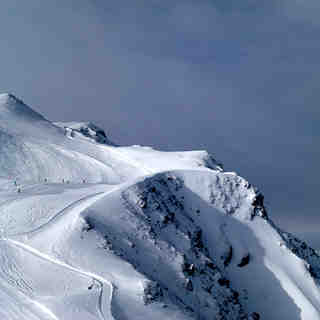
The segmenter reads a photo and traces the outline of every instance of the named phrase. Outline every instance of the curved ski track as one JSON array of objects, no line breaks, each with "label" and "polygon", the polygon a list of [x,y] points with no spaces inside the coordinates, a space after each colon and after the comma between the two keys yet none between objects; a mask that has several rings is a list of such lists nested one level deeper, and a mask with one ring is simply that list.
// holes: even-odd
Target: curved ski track
[{"label": "curved ski track", "polygon": [[[93,282],[97,282],[100,287],[100,294],[98,304],[98,310],[101,320],[111,319],[115,320],[111,312],[111,307],[113,295],[113,286],[111,282],[104,278],[96,274],[77,268],[66,263],[41,252],[33,247],[19,241],[9,238],[2,237],[0,241],[4,241],[13,246],[21,249],[28,252],[33,255],[48,262],[52,263],[66,269],[82,275],[83,276],[91,278]],[[47,222],[35,229],[29,232],[14,235],[17,236],[27,236],[44,228],[53,222],[61,216],[69,213],[73,213],[75,210],[80,209],[79,214],[88,207],[101,198],[111,193],[118,189],[117,187],[109,191],[105,192],[101,192],[86,196],[72,203],[60,211]],[[110,307],[110,316],[108,317],[105,316],[102,309],[103,301],[104,287],[105,285],[109,286],[110,291],[110,295],[108,303]],[[50,309],[36,301],[33,301],[33,303],[54,320],[59,320],[53,313]],[[87,204],[84,206],[82,205]]]}]

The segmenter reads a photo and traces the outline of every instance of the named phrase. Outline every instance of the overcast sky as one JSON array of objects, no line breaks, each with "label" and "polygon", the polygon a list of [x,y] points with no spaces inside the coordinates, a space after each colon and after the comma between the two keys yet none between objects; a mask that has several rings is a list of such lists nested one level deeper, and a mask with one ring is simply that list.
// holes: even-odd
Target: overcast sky
[{"label": "overcast sky", "polygon": [[121,144],[140,144],[168,150],[207,149],[225,164],[226,169],[238,172],[260,188],[265,195],[270,215],[280,226],[293,232],[318,231],[320,223],[319,200],[320,184],[320,107],[320,4],[319,0],[199,0],[195,1],[181,0],[109,0],[51,0],[2,0],[0,14],[0,91],[13,93],[51,120],[88,120],[98,123],[108,131],[112,139]]}]

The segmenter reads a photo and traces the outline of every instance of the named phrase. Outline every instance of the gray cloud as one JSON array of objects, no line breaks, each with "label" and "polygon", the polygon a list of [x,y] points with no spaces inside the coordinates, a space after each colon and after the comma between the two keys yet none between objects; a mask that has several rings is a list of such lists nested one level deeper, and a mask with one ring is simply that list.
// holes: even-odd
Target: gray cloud
[{"label": "gray cloud", "polygon": [[283,11],[283,12],[289,19],[293,19],[299,21],[303,21],[311,23],[317,25],[319,25],[319,21],[320,5],[319,1],[315,0],[309,0],[305,1],[297,0],[289,1],[291,0],[283,0],[281,3]]}]

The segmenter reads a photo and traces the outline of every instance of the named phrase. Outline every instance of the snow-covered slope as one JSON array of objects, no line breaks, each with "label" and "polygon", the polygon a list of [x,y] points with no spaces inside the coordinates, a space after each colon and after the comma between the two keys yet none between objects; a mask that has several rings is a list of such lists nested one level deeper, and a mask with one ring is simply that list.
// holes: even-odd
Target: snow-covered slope
[{"label": "snow-covered slope", "polygon": [[263,196],[243,178],[232,172],[227,172],[206,152],[160,152],[147,147],[119,147],[112,143],[101,129],[90,123],[51,123],[13,96],[5,94],[0,96],[0,319],[51,319],[113,319],[117,320],[156,319],[278,319],[309,320],[320,319],[320,258],[315,251],[293,236],[278,229],[268,217],[263,204]]},{"label": "snow-covered slope", "polygon": [[[63,180],[75,183],[84,181],[94,183],[101,183],[116,184],[138,176],[156,171],[155,169],[147,170],[147,164],[142,166],[135,158],[140,156],[140,152],[135,152],[135,148],[118,148],[111,144],[101,129],[91,124],[79,123],[59,123],[55,125],[45,119],[14,96],[4,93],[0,98],[0,176],[17,180],[24,184],[47,181],[59,183]],[[176,168],[180,166],[187,168],[197,165],[203,166],[210,160],[208,154],[204,152],[194,152],[187,156],[183,153],[170,153],[168,158],[161,153],[147,152],[149,162],[157,162],[157,168]],[[133,153],[134,157],[128,157],[128,152]],[[102,144],[98,142],[109,143],[109,144]]]}]

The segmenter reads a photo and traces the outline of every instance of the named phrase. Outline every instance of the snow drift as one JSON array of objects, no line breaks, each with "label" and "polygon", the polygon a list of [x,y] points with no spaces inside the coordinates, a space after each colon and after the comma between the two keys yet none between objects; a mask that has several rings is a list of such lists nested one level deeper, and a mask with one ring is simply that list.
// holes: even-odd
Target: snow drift
[{"label": "snow drift", "polygon": [[81,319],[212,319],[278,319],[309,320],[320,319],[320,257],[316,252],[291,234],[279,230],[269,218],[263,203],[263,195],[236,173],[224,171],[221,164],[205,151],[183,152],[160,152],[147,147],[118,147],[110,141],[103,130],[90,123],[51,123],[12,95],[0,95],[0,200],[0,314],[3,319]]}]

